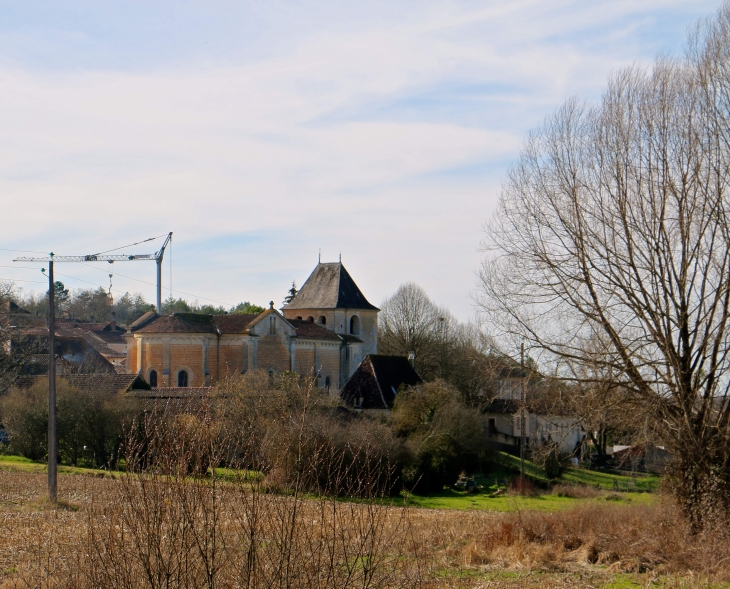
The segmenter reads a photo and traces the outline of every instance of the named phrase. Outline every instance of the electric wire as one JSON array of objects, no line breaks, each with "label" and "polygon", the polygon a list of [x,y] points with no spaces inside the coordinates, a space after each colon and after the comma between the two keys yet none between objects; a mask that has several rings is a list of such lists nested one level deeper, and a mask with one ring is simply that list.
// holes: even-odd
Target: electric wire
[{"label": "electric wire", "polygon": [[[235,307],[235,305],[231,305],[230,303],[204,297],[196,294],[174,289],[169,289],[171,293],[173,292],[178,294],[182,294],[204,300],[217,303],[231,307]],[[156,283],[152,283],[116,272],[114,272],[115,275],[139,282],[147,285],[156,287]],[[85,262],[73,262],[104,272],[108,272],[107,269],[97,267]]]},{"label": "electric wire", "polygon": [[48,252],[43,252],[31,250],[10,249],[6,248],[0,248],[0,251],[21,252],[19,253],[32,253],[43,254],[48,255]]},{"label": "electric wire", "polygon": [[[235,307],[235,305],[231,305],[230,303],[208,298],[192,293],[171,289],[169,291],[203,300],[218,303],[230,307]],[[122,277],[142,283],[147,285],[156,287],[156,284],[152,283],[116,272],[113,275]],[[105,288],[103,285],[60,273],[55,271],[56,275],[62,276],[77,280]],[[100,268],[84,262],[75,262],[96,270],[103,271],[108,273],[108,269]],[[1,268],[9,268],[33,270],[38,270],[38,268],[13,266],[6,266],[0,265]],[[123,292],[116,289],[113,292]],[[14,279],[6,279],[10,281]]]},{"label": "electric wire", "polygon": [[5,280],[11,282],[30,282],[35,283],[46,284],[46,281],[40,281],[26,280],[10,278],[4,278],[0,277],[0,280]]},{"label": "electric wire", "polygon": [[167,234],[164,235],[150,238],[138,242],[123,246],[104,251],[94,254],[98,256],[99,255],[111,252],[130,247],[158,239],[162,237],[166,237]]}]

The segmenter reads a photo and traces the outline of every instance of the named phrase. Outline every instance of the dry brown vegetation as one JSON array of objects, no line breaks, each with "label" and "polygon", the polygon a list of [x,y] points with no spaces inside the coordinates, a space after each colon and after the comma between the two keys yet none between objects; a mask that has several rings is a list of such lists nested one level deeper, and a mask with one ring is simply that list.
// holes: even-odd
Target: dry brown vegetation
[{"label": "dry brown vegetation", "polygon": [[693,538],[671,502],[630,506],[587,503],[568,512],[550,514],[531,512],[504,514],[379,507],[319,499],[254,493],[237,484],[221,483],[216,520],[210,519],[211,510],[195,502],[202,497],[195,483],[186,485],[133,478],[102,478],[79,475],[62,476],[59,484],[61,504],[56,508],[43,501],[46,475],[0,471],[0,515],[3,531],[0,537],[0,587],[263,587],[421,587],[600,586],[619,573],[630,573],[642,586],[657,578],[673,586],[704,586],[709,578],[716,582],[730,581],[730,544],[726,535],[715,533]]}]

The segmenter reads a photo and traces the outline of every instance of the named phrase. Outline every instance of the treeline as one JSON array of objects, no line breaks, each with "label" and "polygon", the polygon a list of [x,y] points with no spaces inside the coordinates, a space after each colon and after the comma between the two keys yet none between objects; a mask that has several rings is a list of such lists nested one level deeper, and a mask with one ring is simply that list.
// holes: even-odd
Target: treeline
[{"label": "treeline", "polygon": [[[59,458],[66,464],[116,468],[125,429],[139,414],[140,408],[134,400],[118,395],[104,395],[99,392],[73,388],[64,378],[56,378],[57,400],[57,427]],[[47,459],[48,449],[48,378],[39,378],[30,388],[11,388],[8,394],[0,396],[0,423],[9,438],[11,452],[33,460]]]},{"label": "treeline", "polygon": [[414,368],[426,382],[441,378],[460,391],[469,404],[478,405],[496,395],[495,386],[502,371],[507,367],[518,367],[516,363],[499,350],[489,336],[475,323],[460,323],[446,308],[436,305],[421,287],[413,283],[405,283],[390,297],[382,302],[379,317],[378,345],[379,353],[407,356],[414,354]]},{"label": "treeline", "polygon": [[[127,292],[120,296],[112,296],[102,287],[95,289],[69,289],[60,281],[56,281],[54,293],[56,316],[88,322],[107,322],[113,320],[122,325],[128,325],[148,311],[156,308],[154,304],[148,301],[139,293],[131,294]],[[186,301],[185,299],[170,297],[163,302],[162,314],[170,314],[176,312],[195,313],[217,315],[229,313],[262,313],[265,308],[248,302],[242,302],[231,308]],[[34,316],[47,317],[49,313],[48,293],[32,293],[25,295],[20,295],[11,282],[3,284],[1,299],[11,300]]]}]

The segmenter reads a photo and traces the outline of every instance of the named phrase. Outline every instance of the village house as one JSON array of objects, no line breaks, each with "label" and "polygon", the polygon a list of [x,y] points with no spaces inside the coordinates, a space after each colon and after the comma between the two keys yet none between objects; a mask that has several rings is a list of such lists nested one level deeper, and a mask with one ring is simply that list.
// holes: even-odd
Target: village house
[{"label": "village house", "polygon": [[279,312],[270,302],[270,308],[259,314],[204,315],[188,313],[174,313],[166,317],[151,310],[129,326],[125,337],[127,344],[126,370],[131,373],[139,373],[152,387],[209,387],[229,375],[245,373],[250,370],[267,370],[271,375],[287,371],[315,375],[318,386],[340,389],[353,373],[364,356],[377,351],[377,308],[368,302],[341,262],[333,263],[319,263],[295,297]]},{"label": "village house", "polygon": [[[542,447],[555,444],[561,453],[570,454],[574,453],[581,444],[585,435],[579,419],[570,416],[548,415],[530,411],[526,408],[522,407],[520,402],[513,399],[494,399],[485,408],[484,415],[487,425],[488,436],[493,445],[503,450],[514,453],[516,448],[519,452],[520,439],[524,439],[525,445],[529,447]],[[524,432],[521,430],[524,422]]]}]

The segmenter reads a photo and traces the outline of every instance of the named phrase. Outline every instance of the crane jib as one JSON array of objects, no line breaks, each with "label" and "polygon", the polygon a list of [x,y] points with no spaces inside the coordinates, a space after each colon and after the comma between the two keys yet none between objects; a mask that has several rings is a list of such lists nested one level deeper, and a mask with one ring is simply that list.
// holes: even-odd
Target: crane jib
[{"label": "crane jib", "polygon": [[160,255],[154,254],[139,254],[137,255],[95,255],[73,256],[33,257],[22,257],[12,260],[18,262],[47,262],[51,261],[58,262],[105,262],[151,260],[157,260]]}]

